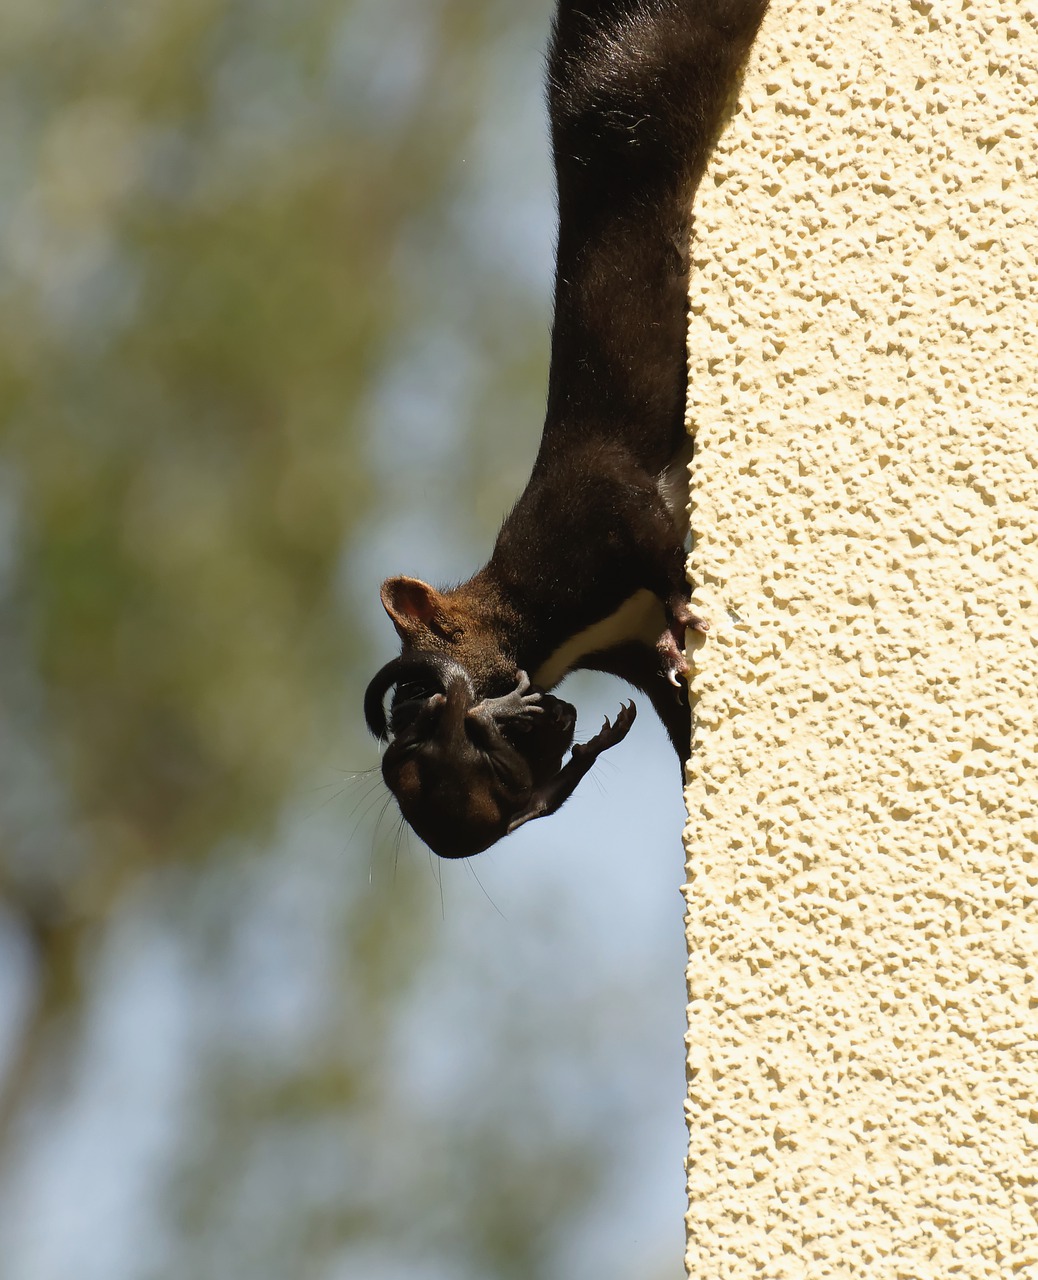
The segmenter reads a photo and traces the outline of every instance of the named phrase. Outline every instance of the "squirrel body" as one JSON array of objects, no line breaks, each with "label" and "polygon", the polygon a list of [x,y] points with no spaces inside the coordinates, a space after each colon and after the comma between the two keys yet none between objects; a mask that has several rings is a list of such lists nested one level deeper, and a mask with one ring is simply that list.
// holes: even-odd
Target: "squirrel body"
[{"label": "squirrel body", "polygon": [[[648,695],[681,759],[687,754],[690,726],[683,650],[687,628],[708,629],[691,611],[684,565],[689,446],[684,420],[687,383],[686,329],[692,199],[768,0],[559,0],[548,61],[548,95],[559,207],[554,316],[545,426],[529,482],[501,527],[490,559],[467,583],[442,591],[409,576],[387,579],[381,600],[402,641],[402,653],[373,678],[364,704],[368,725],[388,742],[382,773],[411,826],[443,857],[476,853],[526,821],[557,810],[602,751],[622,740],[635,716],[632,703],[588,743],[572,745],[575,709],[549,693],[572,669],[596,669],[617,674]],[[383,701],[394,690],[388,717]]]}]

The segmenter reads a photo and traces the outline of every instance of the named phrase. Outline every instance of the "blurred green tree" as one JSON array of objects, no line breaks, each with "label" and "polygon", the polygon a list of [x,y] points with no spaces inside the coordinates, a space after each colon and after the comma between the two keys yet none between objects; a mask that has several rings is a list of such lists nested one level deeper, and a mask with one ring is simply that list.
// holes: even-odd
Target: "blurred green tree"
[{"label": "blurred green tree", "polygon": [[[548,0],[519,10],[504,0],[148,0],[9,0],[0,19],[0,889],[0,930],[26,963],[0,1081],[0,1158],[9,1183],[25,1171],[25,1133],[42,1135],[87,1062],[86,1039],[131,965],[171,932],[191,990],[190,1073],[163,1156],[165,1245],[127,1275],[181,1277],[388,1275],[393,1246],[437,1276],[549,1280],[562,1231],[595,1189],[594,1123],[559,1125],[528,1074],[523,1046],[581,1040],[512,996],[512,1043],[490,1057],[482,1099],[463,1099],[450,1114],[407,1114],[398,1060],[416,975],[436,952],[436,897],[420,857],[385,875],[399,831],[371,832],[380,802],[364,780],[327,822],[346,830],[308,861],[293,837],[300,808],[320,806],[329,761],[361,757],[356,708],[366,673],[388,655],[371,653],[347,568],[378,513],[423,501],[458,514],[458,532],[488,531],[518,488],[536,436],[546,350],[546,298],[525,308],[506,240],[478,199],[462,160],[510,167],[479,132],[514,42],[536,50],[547,33]],[[414,469],[394,476],[370,438],[373,419],[388,433],[386,381],[423,351],[434,374],[444,348],[459,358],[447,442],[416,438]],[[275,1023],[259,935],[287,930],[284,964],[312,949],[312,1007],[284,1032]],[[486,282],[455,281],[460,253],[476,256]],[[147,921],[151,942],[121,943],[129,919]],[[424,1152],[435,1178],[412,1166],[411,1150]],[[521,1099],[520,1115],[500,1111],[502,1096]],[[525,197],[517,164],[512,204]]]}]

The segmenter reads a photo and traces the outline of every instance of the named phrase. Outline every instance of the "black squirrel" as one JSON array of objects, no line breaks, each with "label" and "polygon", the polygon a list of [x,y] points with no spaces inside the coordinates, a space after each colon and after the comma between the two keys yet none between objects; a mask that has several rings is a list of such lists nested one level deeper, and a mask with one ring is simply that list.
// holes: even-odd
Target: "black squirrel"
[{"label": "black squirrel", "polygon": [[575,668],[612,672],[648,695],[682,761],[689,748],[690,722],[684,651],[686,628],[708,629],[690,610],[684,548],[690,444],[684,425],[687,379],[686,341],[692,201],[741,69],[769,0],[559,0],[548,60],[548,95],[559,210],[554,316],[545,426],[528,485],[505,520],[488,563],[462,585],[441,591],[410,577],[389,578],[381,588],[381,600],[402,641],[402,653],[375,676],[367,690],[364,715],[373,734],[388,741],[381,771],[406,820],[435,853],[449,858],[476,854],[530,819],[556,811],[603,751],[624,738],[636,714],[632,702],[587,743],[572,745],[576,710],[548,692]]}]

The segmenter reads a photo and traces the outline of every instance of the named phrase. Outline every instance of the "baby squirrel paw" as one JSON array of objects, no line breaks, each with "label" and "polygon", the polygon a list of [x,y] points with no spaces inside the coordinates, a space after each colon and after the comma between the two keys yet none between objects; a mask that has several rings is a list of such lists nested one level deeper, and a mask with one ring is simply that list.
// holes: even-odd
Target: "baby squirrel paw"
[{"label": "baby squirrel paw", "polygon": [[572,757],[578,760],[589,757],[593,760],[605,750],[619,743],[627,734],[636,716],[636,707],[634,703],[622,704],[614,722],[605,717],[602,729],[587,742],[574,744],[571,751]]},{"label": "baby squirrel paw", "polygon": [[543,696],[542,690],[533,688],[526,672],[518,670],[516,688],[506,695],[490,699],[484,699],[475,709],[482,714],[491,716],[495,720],[519,719],[533,713],[542,713],[544,709],[540,702]]}]

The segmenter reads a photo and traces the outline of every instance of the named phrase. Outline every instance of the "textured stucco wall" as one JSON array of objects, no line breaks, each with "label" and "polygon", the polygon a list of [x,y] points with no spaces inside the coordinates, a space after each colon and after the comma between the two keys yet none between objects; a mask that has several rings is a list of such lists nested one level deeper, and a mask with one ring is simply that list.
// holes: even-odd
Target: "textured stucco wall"
[{"label": "textured stucco wall", "polygon": [[1006,0],[774,0],[739,101],[697,203],[691,351],[695,602],[715,627],[695,656],[696,722],[688,791],[689,1033],[689,1275],[700,1280],[866,1277],[872,1280],[1038,1276],[1038,151],[1038,5]]}]

